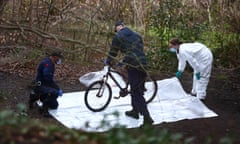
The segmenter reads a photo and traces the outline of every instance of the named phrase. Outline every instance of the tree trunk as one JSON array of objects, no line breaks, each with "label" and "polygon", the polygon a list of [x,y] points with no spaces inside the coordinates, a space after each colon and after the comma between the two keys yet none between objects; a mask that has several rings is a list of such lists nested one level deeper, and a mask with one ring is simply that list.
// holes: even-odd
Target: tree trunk
[{"label": "tree trunk", "polygon": [[0,0],[0,18],[1,18],[4,11],[5,5],[6,7],[7,1],[5,0]]}]

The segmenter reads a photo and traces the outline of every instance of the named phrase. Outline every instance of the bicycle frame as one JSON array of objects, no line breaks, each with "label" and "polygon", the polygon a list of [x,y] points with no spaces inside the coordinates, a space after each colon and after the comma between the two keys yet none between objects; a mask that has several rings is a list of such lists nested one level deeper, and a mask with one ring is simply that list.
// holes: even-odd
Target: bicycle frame
[{"label": "bicycle frame", "polygon": [[108,66],[107,73],[104,75],[103,79],[103,81],[105,77],[105,83],[108,79],[109,76],[115,83],[120,90],[120,92],[119,96],[113,98],[118,99],[121,97],[124,97],[125,96],[129,93],[131,93],[127,91],[127,89],[129,84],[130,83],[126,82],[126,87],[122,87],[119,83],[115,78],[111,72],[113,72],[119,74],[121,77],[122,75],[118,72],[116,71],[111,69],[111,66]]},{"label": "bicycle frame", "polygon": [[[109,104],[112,98],[116,99],[118,99],[121,97],[129,96],[127,95],[136,89],[132,89],[128,86],[130,85],[128,81],[126,81],[126,85],[124,87],[113,74],[114,73],[116,73],[123,77],[124,80],[124,75],[123,75],[116,70],[112,69],[111,65],[104,68],[106,69],[107,67],[107,70],[102,79],[94,82],[88,87],[85,94],[84,99],[86,105],[91,111],[98,112],[104,110]],[[144,87],[144,92],[149,92],[150,95],[146,95],[146,97],[144,97],[147,103],[151,102],[155,97],[157,92],[157,84],[155,80],[153,80],[149,88],[149,85],[145,85],[148,87]],[[114,96],[112,97],[112,89],[111,85],[107,81],[109,78],[113,80],[113,81],[119,89],[119,96]],[[95,99],[93,102],[91,98],[92,96],[97,98],[100,100],[96,102]],[[145,84],[146,79],[143,81]]]}]

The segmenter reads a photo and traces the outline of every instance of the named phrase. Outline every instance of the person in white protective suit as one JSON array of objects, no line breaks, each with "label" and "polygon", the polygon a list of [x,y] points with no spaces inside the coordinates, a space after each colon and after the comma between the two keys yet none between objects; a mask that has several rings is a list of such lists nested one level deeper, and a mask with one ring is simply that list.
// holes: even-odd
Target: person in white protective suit
[{"label": "person in white protective suit", "polygon": [[213,60],[213,56],[212,53],[209,48],[208,48],[203,44],[197,42],[191,43],[183,43],[178,39],[175,38],[170,40],[169,44],[170,52],[173,52],[177,54],[178,62],[178,70],[176,74],[176,77],[180,78],[186,66],[186,62],[188,62],[193,69],[194,70],[193,79],[193,84],[191,92],[191,95],[194,95],[201,100],[204,100],[206,97],[206,93],[207,87],[211,73],[212,64]]}]

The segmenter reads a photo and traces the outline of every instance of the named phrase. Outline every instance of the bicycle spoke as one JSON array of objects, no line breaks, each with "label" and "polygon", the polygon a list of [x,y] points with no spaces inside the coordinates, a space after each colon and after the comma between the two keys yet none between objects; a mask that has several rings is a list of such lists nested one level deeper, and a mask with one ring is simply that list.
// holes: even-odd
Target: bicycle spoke
[{"label": "bicycle spoke", "polygon": [[111,94],[112,94],[110,86],[106,83],[107,84],[103,84],[102,81],[98,81],[100,82],[96,82],[91,85],[90,85],[85,94],[85,103],[87,107],[91,110],[96,112],[105,109],[106,107],[109,103],[111,99]]}]

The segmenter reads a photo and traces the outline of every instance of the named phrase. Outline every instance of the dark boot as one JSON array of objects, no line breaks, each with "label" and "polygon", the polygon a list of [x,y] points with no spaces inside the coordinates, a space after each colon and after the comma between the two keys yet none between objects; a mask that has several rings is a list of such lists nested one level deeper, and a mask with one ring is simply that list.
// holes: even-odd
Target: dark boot
[{"label": "dark boot", "polygon": [[126,111],[125,114],[126,115],[135,119],[139,119],[139,113],[133,110],[129,111]]},{"label": "dark boot", "polygon": [[44,116],[44,117],[51,118],[53,116],[50,115],[48,111],[48,107],[44,106],[42,106],[39,110],[40,114]]},{"label": "dark boot", "polygon": [[206,100],[204,99],[200,99],[200,101],[204,104],[206,104]]},{"label": "dark boot", "polygon": [[35,103],[39,98],[39,96],[33,91],[32,90],[29,96],[29,102],[28,100],[29,108],[30,109],[32,109],[33,108]]},{"label": "dark boot", "polygon": [[196,98],[196,93],[192,93],[191,91],[190,95],[193,96],[195,96]]},{"label": "dark boot", "polygon": [[143,124],[139,127],[150,126],[154,123],[154,122],[152,118],[151,119],[150,115],[146,116],[144,116]]}]

